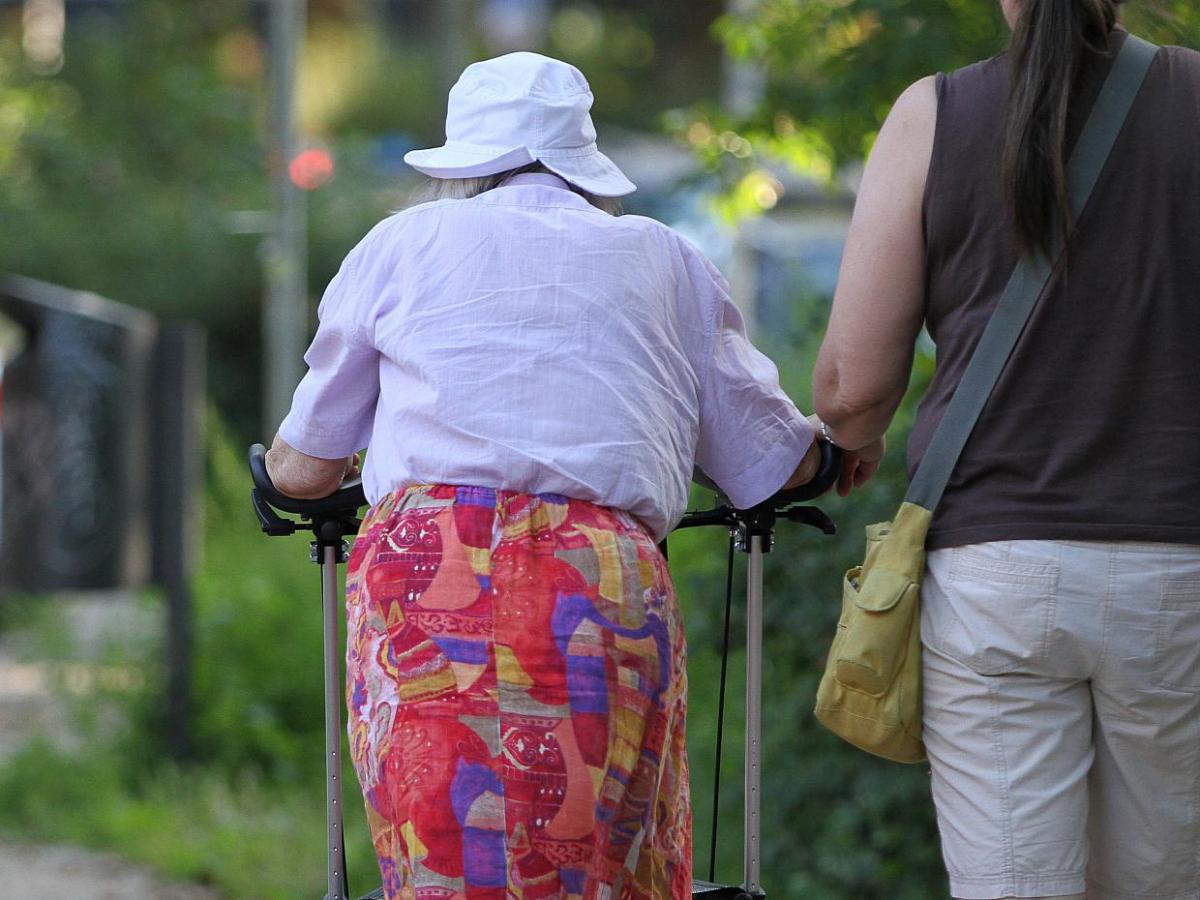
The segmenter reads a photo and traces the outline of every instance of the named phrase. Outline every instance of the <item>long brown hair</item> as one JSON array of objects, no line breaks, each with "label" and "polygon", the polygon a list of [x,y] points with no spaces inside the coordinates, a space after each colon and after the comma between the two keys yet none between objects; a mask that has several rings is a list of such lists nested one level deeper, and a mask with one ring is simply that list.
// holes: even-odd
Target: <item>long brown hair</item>
[{"label": "long brown hair", "polygon": [[1120,0],[1023,0],[1011,47],[1012,88],[1009,102],[1003,162],[1004,187],[1015,222],[1019,250],[1049,256],[1058,237],[1065,237],[1074,222],[1067,191],[1065,150],[1067,118],[1073,91],[1087,53],[1106,52],[1110,32],[1117,22]]}]

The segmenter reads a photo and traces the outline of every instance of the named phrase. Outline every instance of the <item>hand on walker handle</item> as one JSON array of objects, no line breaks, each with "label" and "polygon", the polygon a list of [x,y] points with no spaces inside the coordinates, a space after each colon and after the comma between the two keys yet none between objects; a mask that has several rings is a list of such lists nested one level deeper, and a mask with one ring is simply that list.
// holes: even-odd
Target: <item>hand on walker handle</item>
[{"label": "hand on walker handle", "polygon": [[837,494],[842,497],[848,496],[852,489],[860,487],[867,483],[877,472],[881,461],[886,451],[886,439],[882,436],[869,444],[854,451],[843,449],[842,466],[837,485]]},{"label": "hand on walker handle", "polygon": [[318,499],[328,496],[338,489],[344,481],[357,475],[359,470],[359,457],[357,453],[345,458],[329,460],[307,455],[290,446],[277,434],[265,458],[266,468],[273,484],[280,493],[296,499]]},{"label": "hand on walker handle", "polygon": [[821,460],[820,442],[821,438],[817,437],[812,443],[789,479],[783,486],[782,490],[790,490],[808,483],[816,476],[820,468]]},{"label": "hand on walker handle", "polygon": [[[841,452],[841,463],[837,483],[837,494],[842,497],[848,496],[853,489],[864,485],[877,473],[881,461],[886,451],[886,438],[882,436],[861,447],[851,450],[839,444],[834,443]],[[812,427],[832,442],[833,438],[821,419],[815,413],[807,418]],[[794,478],[801,474],[798,469]],[[805,461],[809,458],[806,454]]]}]

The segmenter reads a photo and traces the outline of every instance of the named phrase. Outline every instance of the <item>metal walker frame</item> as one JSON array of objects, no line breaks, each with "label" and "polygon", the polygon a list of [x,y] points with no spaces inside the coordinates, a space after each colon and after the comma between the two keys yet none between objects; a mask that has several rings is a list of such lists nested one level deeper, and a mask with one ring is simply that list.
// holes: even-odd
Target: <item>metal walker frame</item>
[{"label": "metal walker frame", "polygon": [[[248,457],[254,483],[252,502],[264,534],[279,537],[301,531],[311,531],[310,559],[319,565],[322,585],[326,771],[327,775],[327,900],[350,900],[343,829],[341,726],[342,686],[338,624],[342,599],[338,590],[337,567],[348,559],[347,536],[356,533],[360,524],[358,511],[366,503],[360,479],[346,482],[330,496],[317,500],[296,500],[277,491],[266,472],[264,445],[252,445]],[[779,518],[816,527],[827,535],[835,532],[834,523],[819,509],[801,504],[826,492],[836,480],[841,462],[837,449],[823,443],[820,472],[807,486],[780,493],[747,511],[723,503],[710,510],[688,513],[677,528],[724,526],[731,531],[731,556],[734,548],[749,554],[747,574],[747,654],[745,771],[745,843],[743,883],[734,887],[696,879],[691,896],[715,900],[757,900],[766,896],[761,886],[761,734],[763,555],[773,547],[773,529]],[[382,889],[377,889],[360,900],[383,900]],[[727,653],[729,601],[727,596],[725,647]],[[714,797],[713,851],[715,856],[716,801]],[[724,663],[722,659],[721,708],[724,702]],[[720,768],[720,727],[719,723],[717,763]],[[284,518],[279,512],[295,515],[296,519]]]}]

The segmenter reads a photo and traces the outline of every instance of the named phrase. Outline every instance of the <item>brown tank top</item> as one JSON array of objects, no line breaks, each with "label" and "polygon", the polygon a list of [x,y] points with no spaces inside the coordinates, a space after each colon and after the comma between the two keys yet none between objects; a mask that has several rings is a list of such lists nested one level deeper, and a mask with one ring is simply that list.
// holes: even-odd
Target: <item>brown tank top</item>
[{"label": "brown tank top", "polygon": [[[1178,48],[1161,49],[1069,246],[1067,262],[1047,286],[960,459],[934,517],[927,547],[934,549],[984,541],[1019,539],[1126,540],[1200,544],[1200,53]],[[908,448],[910,473],[915,470],[1017,260],[1012,225],[1003,200],[1000,175],[1004,117],[1009,87],[1009,59],[1005,54],[937,79],[938,117],[924,210],[927,255],[926,325],[938,351],[934,377],[918,411]],[[1110,54],[1089,58],[1072,103],[1068,147],[1076,140],[1126,33],[1118,28],[1110,42]]]}]

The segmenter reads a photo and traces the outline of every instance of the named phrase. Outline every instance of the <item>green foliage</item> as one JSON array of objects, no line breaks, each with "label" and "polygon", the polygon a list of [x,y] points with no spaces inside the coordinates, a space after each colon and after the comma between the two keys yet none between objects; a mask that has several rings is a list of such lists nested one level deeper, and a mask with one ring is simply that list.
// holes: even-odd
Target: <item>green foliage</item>
[{"label": "green foliage", "polygon": [[564,2],[551,19],[547,52],[579,67],[586,75],[596,97],[595,114],[597,119],[626,128],[652,128],[664,105],[685,103],[698,94],[715,95],[717,70],[712,64],[712,38],[705,34],[705,26],[720,12],[720,0],[661,0],[655,3],[617,2],[602,3]]},{"label": "green foliage", "polygon": [[250,95],[220,81],[208,56],[211,31],[230,18],[230,2],[205,3],[205,15],[183,15],[178,3],[148,2],[133,4],[126,23],[98,21],[68,32],[65,70],[53,79],[30,72],[14,34],[0,39],[0,85],[4,114],[0,116],[0,219],[10,224],[0,245],[0,267],[99,292],[160,312],[174,314],[236,304],[238,289],[245,293],[254,283],[254,247],[228,233],[225,212],[264,202]]},{"label": "green foliage", "polygon": [[764,62],[769,76],[765,113],[753,124],[757,135],[786,138],[787,123],[778,121],[775,113],[780,110],[828,145],[835,166],[862,157],[865,138],[877,130],[893,101],[906,86],[932,72],[960,67],[997,52],[1004,41],[998,3],[987,0],[848,0],[763,0],[749,17],[727,16],[718,23],[718,32],[733,56]]},{"label": "green foliage", "polygon": [[[997,0],[759,0],[748,14],[728,14],[713,27],[728,52],[735,58],[762,68],[766,81],[765,95],[758,109],[742,119],[718,108],[704,107],[669,117],[667,125],[696,150],[701,161],[740,188],[766,164],[782,165],[818,181],[829,181],[839,170],[864,158],[896,98],[910,85],[929,74],[951,71],[1001,52],[1010,38]],[[1128,28],[1158,42],[1200,47],[1200,8],[1188,0],[1131,0],[1124,9]]]},{"label": "green foliage", "polygon": [[[239,70],[262,51],[250,30],[248,5],[240,0],[139,0],[112,17],[92,15],[67,28],[64,69],[52,77],[33,72],[25,62],[18,29],[0,30],[0,272],[9,271],[100,294],[169,317],[199,320],[209,332],[211,390],[240,433],[250,434],[257,420],[262,246],[261,222],[240,222],[238,214],[269,209],[266,150],[263,141],[265,94],[261,72]],[[310,280],[315,295],[332,275],[349,247],[402,199],[402,194],[379,182],[373,150],[361,130],[350,130],[335,145],[336,188],[310,195]],[[390,95],[412,88],[413,64],[388,57],[378,71],[395,77]],[[369,121],[369,111],[346,109],[344,124],[351,129],[358,111]],[[417,109],[410,101],[398,111]]]},{"label": "green foliage", "polygon": [[203,321],[221,345],[222,364],[213,366],[213,385],[223,397],[245,390],[246,377],[230,378],[228,360],[252,354],[259,276],[256,239],[231,232],[229,215],[232,211],[262,208],[267,201],[251,91],[220,79],[212,55],[217,35],[237,22],[237,4],[221,0],[192,9],[193,5],[151,0],[130,5],[120,21],[92,16],[83,27],[68,29],[63,72],[52,78],[33,73],[25,64],[17,33],[0,34],[0,269],[102,294],[168,316],[185,316]]},{"label": "green foliage", "polygon": [[317,567],[308,562],[305,538],[269,539],[261,533],[248,501],[249,479],[243,454],[212,415],[209,432],[209,482],[205,565],[195,583],[196,632],[194,691],[197,698],[195,728],[197,761],[231,772],[251,767],[274,779],[291,780],[306,775],[320,775],[323,720],[320,715],[322,694],[320,585]]},{"label": "green foliage", "polygon": [[1123,15],[1126,26],[1133,32],[1161,44],[1173,44],[1200,50],[1200,8],[1190,0],[1127,0]]}]

